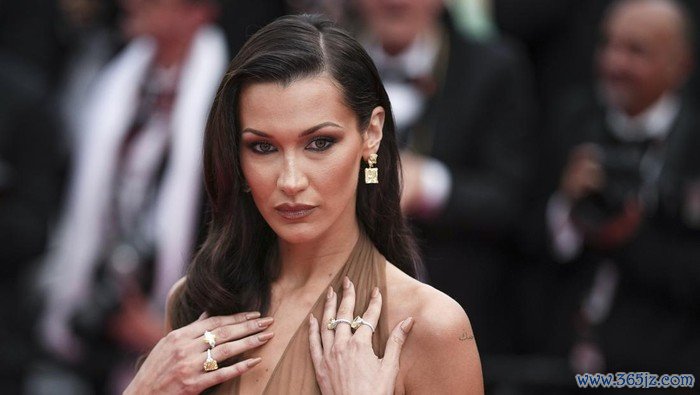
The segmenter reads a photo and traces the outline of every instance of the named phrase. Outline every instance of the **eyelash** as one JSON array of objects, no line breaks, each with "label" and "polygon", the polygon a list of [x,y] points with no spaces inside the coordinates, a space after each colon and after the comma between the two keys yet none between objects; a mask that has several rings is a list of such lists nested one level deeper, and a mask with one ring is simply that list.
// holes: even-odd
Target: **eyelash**
[{"label": "eyelash", "polygon": [[322,148],[308,148],[314,151],[319,152],[325,151],[332,147],[335,143],[336,139],[329,137],[319,137],[314,139],[307,145],[307,148],[316,143],[320,141],[321,142],[325,142],[326,146]]},{"label": "eyelash", "polygon": [[[336,139],[331,137],[316,137],[305,147],[312,151],[318,152],[322,152],[327,150],[333,146],[336,142]],[[260,141],[256,142],[253,142],[249,144],[250,149],[254,152],[258,154],[264,155],[272,153],[276,151],[276,148],[270,143],[266,141]],[[312,148],[311,146],[318,142],[324,142],[327,146],[320,148]],[[265,147],[264,149],[261,147]]]}]

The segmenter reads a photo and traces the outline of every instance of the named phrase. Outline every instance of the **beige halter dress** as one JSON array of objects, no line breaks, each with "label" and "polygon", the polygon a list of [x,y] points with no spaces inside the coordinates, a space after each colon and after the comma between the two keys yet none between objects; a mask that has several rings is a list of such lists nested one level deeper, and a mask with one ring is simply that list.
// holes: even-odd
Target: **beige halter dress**
[{"label": "beige halter dress", "polygon": [[[386,259],[380,254],[366,235],[361,234],[348,259],[344,265],[329,284],[342,296],[342,281],[345,275],[355,284],[356,294],[355,310],[353,317],[364,313],[368,305],[373,287],[379,287],[383,298],[382,310],[378,324],[372,340],[374,352],[381,358],[384,354],[386,343],[390,334],[386,320],[387,301],[386,296]],[[309,348],[308,333],[308,312],[302,319],[273,372],[263,392],[265,395],[288,394],[300,394],[304,395],[321,394],[317,383]],[[239,394],[238,388],[239,380],[236,378],[223,384],[216,390],[216,394],[224,395]],[[320,322],[323,316],[323,309],[325,301],[325,290],[318,297],[313,307],[310,311]]]}]

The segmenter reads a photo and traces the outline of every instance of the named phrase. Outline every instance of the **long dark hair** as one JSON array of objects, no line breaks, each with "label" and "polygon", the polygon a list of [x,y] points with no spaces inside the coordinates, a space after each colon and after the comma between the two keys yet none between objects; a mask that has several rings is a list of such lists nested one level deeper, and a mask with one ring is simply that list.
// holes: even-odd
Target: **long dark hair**
[{"label": "long dark hair", "polygon": [[[296,80],[328,73],[342,90],[344,101],[356,114],[360,130],[366,130],[374,107],[381,106],[385,109],[383,136],[378,153],[379,183],[374,185],[358,184],[356,212],[361,229],[388,260],[412,277],[419,277],[422,268],[413,238],[400,209],[399,155],[390,103],[373,62],[357,41],[344,31],[320,16],[301,15],[281,17],[260,30],[249,39],[232,62],[220,86],[207,122],[204,144],[204,165],[206,188],[211,206],[211,218],[207,237],[191,265],[185,285],[174,298],[170,310],[172,327],[177,328],[192,322],[205,310],[210,316],[257,310],[265,313],[269,307],[271,284],[279,271],[279,262],[270,256],[276,249],[277,237],[256,208],[250,194],[245,192],[245,184],[240,162],[239,94],[244,84],[275,82],[286,85]],[[358,176],[364,172],[358,168]]]}]

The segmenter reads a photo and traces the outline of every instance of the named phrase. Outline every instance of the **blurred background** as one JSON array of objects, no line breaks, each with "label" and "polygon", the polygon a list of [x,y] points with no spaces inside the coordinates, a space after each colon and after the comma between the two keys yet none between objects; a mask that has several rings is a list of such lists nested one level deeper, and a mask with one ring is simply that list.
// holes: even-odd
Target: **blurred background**
[{"label": "blurred background", "polygon": [[351,31],[375,60],[394,108],[404,171],[402,206],[417,234],[427,269],[426,281],[458,300],[470,316],[481,355],[487,394],[576,394],[575,372],[700,373],[700,128],[697,24],[700,2],[687,0],[0,0],[0,345],[0,389],[7,394],[119,394],[133,376],[135,362],[161,338],[167,289],[181,276],[204,233],[207,212],[200,170],[201,144],[206,116],[227,64],[250,35],[281,14],[324,13]]}]

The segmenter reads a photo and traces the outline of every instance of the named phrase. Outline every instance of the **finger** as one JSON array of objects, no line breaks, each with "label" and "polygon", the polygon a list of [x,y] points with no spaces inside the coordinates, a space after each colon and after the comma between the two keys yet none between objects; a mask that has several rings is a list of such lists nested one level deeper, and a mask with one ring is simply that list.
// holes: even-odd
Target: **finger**
[{"label": "finger", "polygon": [[328,328],[328,324],[331,319],[335,318],[337,305],[337,295],[331,286],[329,287],[323,313],[321,329],[320,327],[322,345],[324,350],[330,350],[334,340],[335,335],[333,330]]},{"label": "finger", "polygon": [[[378,288],[376,286],[372,292],[369,304],[362,318],[369,323],[376,329],[377,327],[381,311],[382,302],[382,298]],[[368,343],[371,343],[373,331],[368,325],[360,325],[355,332],[355,336]]]},{"label": "finger", "polygon": [[323,347],[321,343],[321,337],[319,331],[319,324],[315,317],[311,314],[309,318],[309,334],[310,352],[314,366],[316,371],[321,365],[323,358]]},{"label": "finger", "polygon": [[247,372],[260,363],[261,357],[251,358],[237,363],[230,366],[220,368],[217,370],[209,372],[205,372],[201,375],[201,379],[198,383],[200,387],[198,392],[200,392],[215,385],[220,384],[243,374]]},{"label": "finger", "polygon": [[[263,332],[263,333],[246,337],[242,339],[225,343],[218,345],[211,350],[212,357],[218,361],[224,361],[247,351],[257,348],[265,344],[274,336],[274,332]],[[206,353],[202,353],[205,357],[206,360]]]},{"label": "finger", "polygon": [[413,317],[408,317],[408,318],[396,325],[392,331],[387,343],[383,360],[383,364],[388,364],[394,368],[398,368],[401,351],[407,337],[413,326],[414,322]]},{"label": "finger", "polygon": [[200,321],[196,321],[189,325],[182,328],[185,335],[191,338],[196,338],[202,336],[204,332],[208,330],[210,331],[219,327],[243,322],[260,317],[260,312],[243,312],[237,314],[222,316],[215,316],[204,319]]},{"label": "finger", "polygon": [[[231,341],[240,339],[246,336],[260,332],[268,328],[274,321],[274,317],[266,317],[264,318],[254,319],[239,323],[222,326],[211,331],[215,336],[216,344],[222,344]],[[207,347],[207,343],[203,341],[202,344]]]},{"label": "finger", "polygon": [[[343,295],[337,314],[337,318],[348,319],[346,320],[353,321],[353,316],[355,300],[355,293],[354,286],[347,276],[343,281]],[[335,332],[334,344],[343,344],[348,341],[352,334],[350,325],[346,323],[338,323]]]}]

